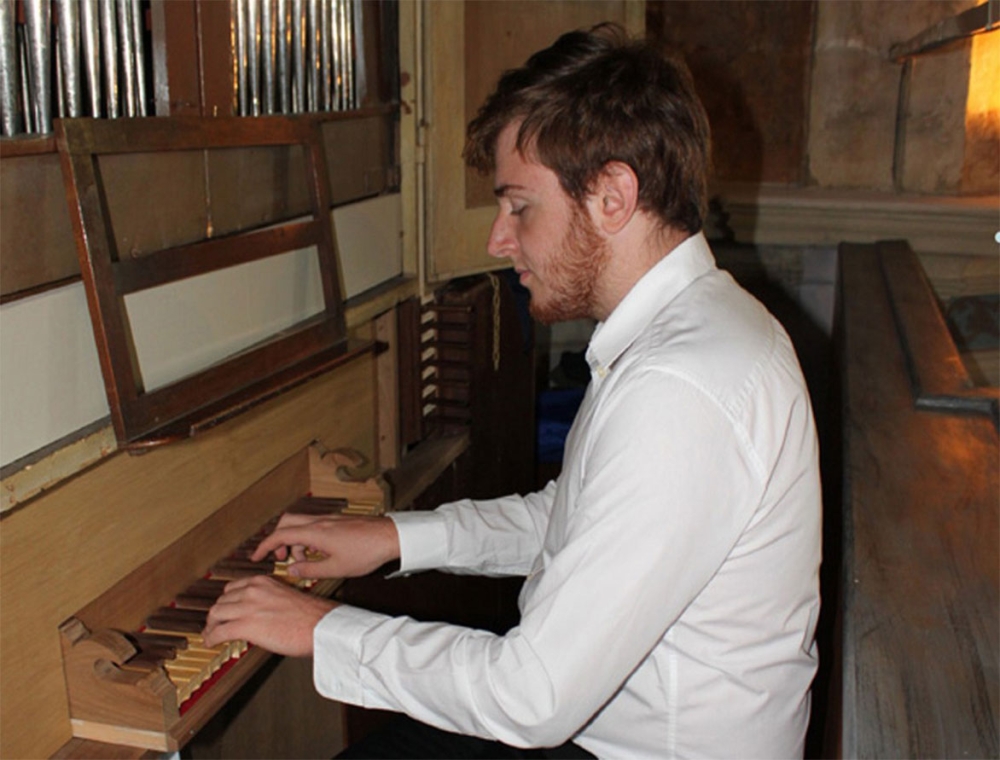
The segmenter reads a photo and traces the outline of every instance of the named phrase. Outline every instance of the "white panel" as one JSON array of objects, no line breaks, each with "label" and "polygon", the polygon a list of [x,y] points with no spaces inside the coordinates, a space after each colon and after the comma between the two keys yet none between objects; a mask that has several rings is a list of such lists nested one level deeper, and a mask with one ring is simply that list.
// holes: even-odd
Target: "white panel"
[{"label": "white panel", "polygon": [[205,368],[250,346],[322,310],[323,300],[315,248],[311,247],[165,285],[128,296],[126,302],[145,388],[150,391]]},{"label": "white panel", "polygon": [[[314,247],[293,252],[133,294],[125,299],[145,387],[150,391],[212,364],[322,310],[323,300]],[[109,415],[83,285],[79,283],[0,306],[0,465],[8,464]],[[402,273],[400,196],[388,195],[339,208],[333,211],[342,260],[342,273],[347,296],[357,295]]]},{"label": "white panel", "polygon": [[382,196],[337,208],[332,212],[342,267],[343,286],[348,299],[402,274],[402,234],[401,195],[395,194]]},{"label": "white panel", "polygon": [[109,414],[83,286],[79,283],[0,306],[0,464],[6,465]]}]

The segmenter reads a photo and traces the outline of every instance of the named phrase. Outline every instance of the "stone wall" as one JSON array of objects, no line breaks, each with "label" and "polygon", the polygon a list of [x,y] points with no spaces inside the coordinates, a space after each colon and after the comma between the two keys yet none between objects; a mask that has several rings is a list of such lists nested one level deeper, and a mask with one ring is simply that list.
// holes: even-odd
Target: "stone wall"
[{"label": "stone wall", "polygon": [[[688,62],[713,125],[715,174],[717,182],[778,183],[824,188],[944,195],[996,194],[1000,184],[996,157],[996,121],[975,138],[975,144],[966,145],[965,109],[972,42],[966,39],[912,59],[909,64],[892,61],[888,52],[894,44],[905,42],[931,26],[977,4],[981,0],[849,0],[801,2],[794,0],[703,0],[672,2],[650,0],[646,8],[649,33],[682,50]],[[971,167],[967,155],[978,156]]]},{"label": "stone wall", "polygon": [[892,191],[948,195],[997,193],[997,168],[994,163],[991,183],[988,172],[963,180],[966,147],[965,112],[972,40],[963,40],[913,58],[908,64],[893,62],[889,56],[890,46],[907,40],[939,22],[977,4],[979,0],[870,0],[863,2],[819,2],[817,7],[809,122],[809,178],[812,183],[831,187],[852,187]]}]

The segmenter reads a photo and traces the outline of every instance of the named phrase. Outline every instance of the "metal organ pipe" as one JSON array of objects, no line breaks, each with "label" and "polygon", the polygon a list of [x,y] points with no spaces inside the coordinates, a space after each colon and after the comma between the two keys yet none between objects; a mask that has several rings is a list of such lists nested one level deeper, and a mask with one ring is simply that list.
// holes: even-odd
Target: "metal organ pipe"
[{"label": "metal organ pipe", "polygon": [[354,107],[352,90],[353,72],[353,48],[354,40],[353,36],[352,3],[348,0],[339,0],[338,4],[340,9],[341,19],[341,40],[343,69],[341,78],[342,108],[349,109]]},{"label": "metal organ pipe", "polygon": [[71,117],[77,117],[83,114],[80,68],[80,7],[77,0],[57,0],[57,15],[59,39],[59,46],[63,105],[62,114]]},{"label": "metal organ pipe", "polygon": [[321,0],[320,12],[321,16],[319,34],[320,56],[320,88],[321,98],[319,107],[324,110],[331,110],[333,106],[332,51],[332,31],[331,27],[333,15],[332,6],[332,0]]},{"label": "metal organ pipe", "polygon": [[0,113],[2,113],[2,135],[11,136],[23,132],[23,112],[21,108],[19,88],[20,72],[18,53],[15,8],[15,0],[0,0],[0,78],[3,82],[0,86]]},{"label": "metal organ pipe", "polygon": [[119,38],[121,47],[122,79],[122,86],[125,96],[125,115],[129,117],[137,116],[136,91],[136,78],[131,16],[132,12],[131,0],[117,0],[117,17]]},{"label": "metal organ pipe", "polygon": [[307,15],[306,50],[309,72],[307,80],[307,102],[309,111],[322,110],[322,100],[320,92],[320,62],[321,54],[319,40],[321,12],[319,0],[306,0],[307,6]]},{"label": "metal organ pipe", "polygon": [[[51,132],[53,115],[69,117],[119,115],[118,70],[120,53],[121,64],[131,69],[131,114],[145,115],[144,58],[139,0],[23,0],[23,23],[17,23],[15,0],[0,0],[0,67],[3,73],[0,97],[4,135]],[[123,40],[123,50],[119,50],[118,39]]]},{"label": "metal organ pipe", "polygon": [[232,24],[235,31],[235,45],[234,56],[236,63],[237,106],[239,115],[245,116],[248,112],[248,95],[249,89],[247,85],[247,48],[245,14],[245,8],[247,0],[231,0],[230,4]]},{"label": "metal organ pipe", "polygon": [[247,64],[247,78],[249,86],[249,115],[257,117],[261,113],[260,70],[259,54],[261,45],[260,34],[260,0],[246,0],[246,14],[243,18],[247,25],[246,36]]},{"label": "metal organ pipe", "polygon": [[292,33],[291,37],[292,73],[292,112],[302,112],[306,110],[306,78],[305,67],[306,63],[305,38],[305,20],[303,0],[291,0],[291,21]]},{"label": "metal organ pipe", "polygon": [[28,47],[26,31],[23,27],[18,27],[16,31],[18,54],[18,60],[21,95],[21,101],[24,105],[23,114],[25,131],[30,133],[35,131],[34,127],[32,102],[28,74]]},{"label": "metal organ pipe", "polygon": [[143,20],[140,0],[129,0],[132,6],[131,15],[134,59],[135,63],[134,68],[136,75],[137,116],[147,116],[146,99],[147,95],[145,83],[145,57],[143,37]]},{"label": "metal organ pipe", "polygon": [[261,69],[262,101],[261,106],[263,114],[273,114],[275,109],[275,4],[271,0],[264,0],[264,6],[261,10]]},{"label": "metal organ pipe", "polygon": [[119,91],[119,81],[117,55],[118,45],[115,14],[115,3],[107,1],[98,3],[102,43],[102,53],[106,115],[110,118],[117,118],[120,114],[118,101]]},{"label": "metal organ pipe", "polygon": [[89,115],[97,117],[102,115],[101,101],[100,28],[100,22],[97,4],[98,0],[80,0],[80,18],[83,58],[87,87],[89,107]]},{"label": "metal organ pipe", "polygon": [[276,0],[276,16],[277,27],[276,31],[277,49],[276,49],[277,106],[279,113],[288,113],[292,112],[291,101],[291,69],[290,65],[291,21],[289,0]]},{"label": "metal organ pipe", "polygon": [[353,48],[357,51],[357,55],[353,57],[354,63],[351,80],[352,107],[358,108],[364,100],[366,94],[367,80],[364,51],[363,0],[353,0],[352,7],[355,21],[352,25],[354,32]]},{"label": "metal organ pipe", "polygon": [[[51,132],[54,103],[57,115],[102,117],[145,116],[148,110],[147,75],[152,66],[146,59],[143,0],[23,0],[24,23],[17,23],[18,0],[0,0],[0,119],[3,135]],[[230,0],[237,109],[243,115],[356,109],[364,85],[357,80],[364,77],[363,60],[355,58],[363,42],[360,26],[365,4],[359,0]],[[57,27],[53,30],[53,5]]]},{"label": "metal organ pipe", "polygon": [[51,104],[50,26],[51,22],[51,8],[49,0],[25,0],[25,16],[29,49],[28,60],[28,72],[29,90],[33,95],[33,121],[38,132],[50,132],[52,119]]},{"label": "metal organ pipe", "polygon": [[[359,30],[355,28],[361,21],[364,5],[356,0],[256,0],[263,3],[263,14],[273,5],[275,9],[275,72],[276,110],[282,113],[350,109],[358,106],[358,76],[363,74],[363,68],[355,70],[355,50],[361,39]],[[268,69],[265,61],[262,69],[266,78]]]}]

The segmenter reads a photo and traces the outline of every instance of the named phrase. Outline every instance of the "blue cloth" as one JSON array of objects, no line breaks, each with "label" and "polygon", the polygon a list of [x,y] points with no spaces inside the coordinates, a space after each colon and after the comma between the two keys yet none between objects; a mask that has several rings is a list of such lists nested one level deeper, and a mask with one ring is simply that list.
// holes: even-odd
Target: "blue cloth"
[{"label": "blue cloth", "polygon": [[543,391],[539,394],[537,404],[537,451],[538,461],[544,463],[561,463],[567,437],[574,418],[585,394],[586,387],[555,389]]}]

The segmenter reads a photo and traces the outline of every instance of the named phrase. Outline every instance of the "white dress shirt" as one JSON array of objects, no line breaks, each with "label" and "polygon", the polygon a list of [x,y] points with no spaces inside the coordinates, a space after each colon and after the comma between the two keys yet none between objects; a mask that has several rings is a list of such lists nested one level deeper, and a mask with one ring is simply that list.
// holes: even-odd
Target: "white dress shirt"
[{"label": "white dress shirt", "polygon": [[423,623],[343,606],[332,611],[315,629],[315,683],[331,699],[402,712],[441,728],[521,746],[553,746],[571,739],[600,757],[801,757],[809,709],[809,689],[816,667],[814,632],[818,611],[821,507],[817,444],[807,391],[790,340],[774,318],[716,265],[706,241],[699,233],[676,248],[642,278],[594,334],[586,354],[593,376],[567,442],[563,471],[556,482],[531,495],[444,505],[432,513],[396,513],[403,573],[435,568],[467,573],[528,575],[520,597],[521,623],[504,636],[447,624]]}]

